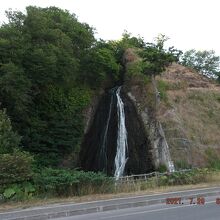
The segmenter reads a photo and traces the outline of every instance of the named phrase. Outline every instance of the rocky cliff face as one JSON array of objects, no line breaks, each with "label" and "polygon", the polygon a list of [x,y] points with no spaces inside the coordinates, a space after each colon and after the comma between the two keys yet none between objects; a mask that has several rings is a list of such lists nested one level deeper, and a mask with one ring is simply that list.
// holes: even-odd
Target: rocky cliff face
[{"label": "rocky cliff face", "polygon": [[126,165],[126,173],[129,174],[138,174],[150,172],[154,169],[154,164],[152,156],[152,146],[149,137],[148,133],[145,128],[145,125],[140,114],[139,113],[136,106],[134,102],[124,88],[122,95],[122,97],[124,101],[126,120],[126,126],[128,134],[128,161]]},{"label": "rocky cliff face", "polygon": [[[150,153],[154,167],[157,168],[161,165],[165,165],[169,171],[173,171],[174,168],[169,149],[169,146],[166,139],[166,136],[163,130],[163,127],[159,120],[158,121],[157,113],[160,103],[160,95],[156,83],[155,79],[153,77],[150,79],[148,78],[146,83],[146,79],[138,73],[133,72],[133,76],[126,80],[124,85],[126,93],[131,99],[144,126],[145,136],[147,136],[149,141],[148,145],[150,149]],[[135,54],[134,50],[130,49],[125,52],[124,57],[125,68],[128,74],[130,68],[138,62],[139,58]]]},{"label": "rocky cliff face", "polygon": [[166,140],[166,137],[161,124],[157,117],[157,109],[156,111],[157,103],[157,97],[156,99],[157,94],[152,83],[147,84],[143,84],[143,82],[139,82],[133,83],[135,81],[125,84],[126,93],[130,98],[135,108],[138,116],[143,125],[145,136],[148,139],[148,143],[144,147],[150,149],[146,155],[145,153],[145,157],[151,157],[152,163],[155,168],[159,167],[161,165],[165,165],[169,171],[172,162],[169,150],[169,147]]},{"label": "rocky cliff face", "polygon": [[112,108],[111,117],[109,124],[107,137],[106,150],[106,154],[104,157],[101,153],[101,149],[103,144],[103,139],[108,118],[111,101],[111,96],[110,92],[106,91],[99,99],[99,101],[95,110],[95,115],[91,114],[90,120],[90,124],[86,132],[81,146],[80,159],[79,166],[85,170],[90,171],[102,171],[107,173],[112,176],[114,168],[114,158],[116,150],[116,145],[117,129],[117,120],[116,104],[115,100],[112,104]]},{"label": "rocky cliff face", "polygon": [[[125,169],[125,174],[137,174],[151,172],[162,163],[169,167],[168,161],[170,160],[169,150],[162,127],[156,116],[157,95],[156,87],[149,81],[147,84],[142,77],[137,76],[126,80],[126,76],[122,86],[121,95],[124,103],[126,128],[128,135],[128,160]],[[114,161],[116,153],[117,143],[117,128],[118,124],[117,120],[117,108],[115,99],[113,100],[110,120],[108,128],[107,138],[106,151],[104,156],[100,154],[102,148],[104,135],[109,115],[109,111],[111,104],[111,96],[110,89],[106,89],[106,92],[101,92],[99,96],[95,98],[86,112],[86,120],[85,135],[81,147],[79,166],[85,170],[99,171],[103,171],[110,175],[114,174]],[[127,50],[123,59],[126,71],[127,71],[127,66],[137,61],[137,57],[132,50]]]}]

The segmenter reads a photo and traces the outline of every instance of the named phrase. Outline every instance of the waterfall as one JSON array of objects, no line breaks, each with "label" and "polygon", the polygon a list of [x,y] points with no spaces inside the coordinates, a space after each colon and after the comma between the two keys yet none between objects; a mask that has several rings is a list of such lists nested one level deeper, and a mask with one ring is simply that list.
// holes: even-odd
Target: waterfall
[{"label": "waterfall", "polygon": [[115,171],[114,175],[117,181],[119,178],[119,177],[123,175],[126,163],[128,158],[127,157],[128,144],[127,143],[127,132],[125,124],[125,117],[124,108],[124,104],[120,96],[120,93],[121,87],[118,87],[116,91],[117,105],[118,124],[118,128],[117,145],[117,149],[115,159]]},{"label": "waterfall", "polygon": [[108,115],[106,126],[104,130],[103,140],[102,143],[100,153],[100,161],[99,165],[103,170],[104,172],[107,168],[107,152],[106,154],[107,148],[106,150],[107,146],[107,135],[109,127],[110,117],[111,119],[112,106],[113,100],[113,96],[111,93],[111,98],[110,103]]},{"label": "waterfall", "polygon": [[118,124],[117,129],[117,146],[115,160],[115,171],[114,175],[117,181],[118,178],[123,175],[127,158],[127,150],[128,146],[127,141],[127,132],[125,124],[125,119],[124,104],[120,96],[120,93],[121,87],[114,87],[114,88],[110,90],[111,97],[110,102],[107,118],[106,124],[104,128],[102,138],[99,156],[99,169],[106,172],[108,159],[107,156],[107,150],[108,136],[109,126],[112,114],[113,109],[112,111],[113,106],[116,106],[116,105],[113,105],[113,101],[115,100],[117,104],[117,117]]},{"label": "waterfall", "polygon": [[114,179],[117,180],[124,175],[129,174],[136,174],[152,172],[154,167],[152,161],[151,144],[150,140],[146,134],[144,124],[136,109],[135,102],[123,91],[123,87],[116,86],[116,87],[106,90],[100,98],[98,103],[94,103],[92,107],[91,114],[89,111],[89,115],[91,118],[90,123],[87,131],[83,139],[80,151],[79,160],[79,167],[86,171],[103,172],[110,176],[114,176]]}]

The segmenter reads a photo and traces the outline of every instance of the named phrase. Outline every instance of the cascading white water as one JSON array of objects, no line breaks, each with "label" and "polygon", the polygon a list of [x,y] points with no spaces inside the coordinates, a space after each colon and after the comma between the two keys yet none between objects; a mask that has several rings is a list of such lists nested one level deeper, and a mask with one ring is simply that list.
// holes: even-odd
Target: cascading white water
[{"label": "cascading white water", "polygon": [[127,143],[127,132],[125,124],[125,117],[124,108],[124,104],[120,96],[120,93],[121,87],[118,87],[117,91],[116,89],[117,106],[118,122],[118,130],[117,145],[117,149],[115,159],[115,171],[114,175],[116,180],[117,180],[123,175],[126,163],[128,158],[127,157],[128,144]]}]

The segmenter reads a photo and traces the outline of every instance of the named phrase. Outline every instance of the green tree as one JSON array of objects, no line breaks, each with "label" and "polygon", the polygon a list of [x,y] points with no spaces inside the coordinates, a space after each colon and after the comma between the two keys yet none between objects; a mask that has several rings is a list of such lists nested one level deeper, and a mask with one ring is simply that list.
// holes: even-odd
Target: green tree
[{"label": "green tree", "polygon": [[181,63],[182,65],[190,67],[196,70],[210,78],[218,78],[220,74],[220,57],[215,54],[215,51],[211,50],[209,51],[205,50],[201,51],[196,51],[195,49],[191,49],[193,50],[186,51],[181,58]]},{"label": "green tree", "polygon": [[83,66],[83,70],[81,73],[80,78],[85,82],[90,85],[94,88],[101,85],[101,83],[106,81],[108,80],[113,82],[113,83],[118,81],[119,80],[120,70],[121,67],[115,55],[115,51],[114,50],[109,44],[110,43],[102,42],[102,41],[96,43],[95,47],[90,50],[85,56],[82,61],[84,65]]},{"label": "green tree", "polygon": [[0,154],[10,153],[14,152],[12,151],[19,146],[20,140],[21,138],[18,136],[19,135],[12,130],[11,122],[7,115],[5,110],[0,110]]},{"label": "green tree", "polygon": [[[6,108],[14,127],[22,137],[22,144],[25,149],[36,154],[46,155],[49,158],[60,158],[74,150],[80,143],[81,137],[83,133],[83,121],[82,110],[89,101],[90,85],[98,78],[100,73],[110,74],[111,70],[111,64],[117,72],[113,57],[108,51],[95,49],[96,41],[94,37],[93,30],[88,24],[79,22],[75,15],[55,7],[41,8],[28,6],[25,14],[18,11],[7,11],[8,22],[0,27],[0,94],[1,108]],[[90,80],[90,63],[100,64],[100,68],[98,73],[93,71],[94,77]],[[82,86],[81,77],[83,72],[87,85]],[[91,54],[88,65],[84,60],[87,54]],[[108,59],[110,63],[105,63]]]},{"label": "green tree", "polygon": [[181,51],[176,49],[173,47],[171,47],[167,49],[164,48],[164,44],[168,39],[169,38],[164,35],[158,35],[158,36],[155,43],[146,43],[144,49],[139,52],[139,53],[143,60],[144,64],[144,74],[154,76],[164,71],[166,67],[170,65],[173,62],[177,62],[181,53],[183,53]]},{"label": "green tree", "polygon": [[33,158],[30,154],[26,152],[22,152],[18,150],[14,150],[11,154],[6,153],[4,154],[0,154],[0,186],[2,185],[23,182],[29,180],[33,176],[32,167]]},{"label": "green tree", "polygon": [[140,36],[136,37],[132,36],[132,34],[127,32],[126,29],[122,35],[122,39],[118,42],[119,46],[121,43],[121,45],[124,49],[131,48],[144,48],[145,44],[144,39],[141,37]]},{"label": "green tree", "polygon": [[123,34],[122,33],[122,38],[119,40],[113,41],[109,41],[107,47],[113,51],[114,53],[114,55],[118,63],[120,63],[121,66],[123,66],[123,58],[122,60],[125,51],[129,48],[142,49],[144,48],[146,43],[145,43],[143,38],[139,36],[137,37],[133,36],[125,30]]},{"label": "green tree", "polygon": [[3,64],[0,67],[0,99],[3,106],[6,107],[8,111],[13,118],[14,119],[18,117],[20,117],[27,111],[27,107],[30,102],[31,104],[31,98],[29,93],[30,91],[31,83],[30,81],[25,74],[23,69],[17,65],[11,62]]}]

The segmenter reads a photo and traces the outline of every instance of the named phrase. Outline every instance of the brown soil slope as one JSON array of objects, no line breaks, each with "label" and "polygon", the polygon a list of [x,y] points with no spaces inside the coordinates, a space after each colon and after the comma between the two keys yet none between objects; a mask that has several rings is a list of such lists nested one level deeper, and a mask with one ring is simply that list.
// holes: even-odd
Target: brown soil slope
[{"label": "brown soil slope", "polygon": [[205,166],[210,159],[210,155],[220,155],[220,85],[190,69],[177,64],[173,64],[159,77],[157,77],[157,84],[161,97],[161,102],[158,109],[158,117],[163,126],[170,149],[172,158],[175,162],[176,165],[183,168],[190,164],[194,166]]}]

